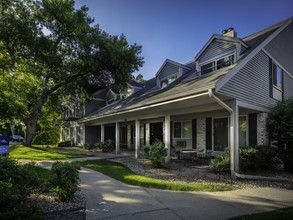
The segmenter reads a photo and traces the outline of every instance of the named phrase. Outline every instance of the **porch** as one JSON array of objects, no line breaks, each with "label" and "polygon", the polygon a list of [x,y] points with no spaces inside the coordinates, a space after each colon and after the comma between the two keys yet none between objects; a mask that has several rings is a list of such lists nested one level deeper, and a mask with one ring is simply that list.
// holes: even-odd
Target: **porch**
[{"label": "porch", "polygon": [[[220,103],[214,100],[208,92],[170,101],[158,103],[148,106],[144,106],[119,112],[112,111],[105,115],[83,120],[83,125],[85,131],[88,126],[100,126],[100,133],[95,135],[100,136],[100,140],[103,142],[108,133],[105,128],[111,126],[111,134],[115,141],[115,152],[119,153],[122,148],[135,151],[135,158],[140,158],[140,148],[144,145],[150,145],[157,139],[163,142],[168,150],[168,154],[165,162],[169,162],[171,158],[171,148],[174,147],[180,151],[188,149],[201,151],[205,155],[210,151],[213,155],[222,154],[226,147],[231,147],[231,151],[234,159],[231,169],[238,171],[238,146],[257,145],[265,144],[267,135],[265,130],[264,121],[267,110],[227,97],[221,97]],[[226,108],[231,109],[233,113]]]}]

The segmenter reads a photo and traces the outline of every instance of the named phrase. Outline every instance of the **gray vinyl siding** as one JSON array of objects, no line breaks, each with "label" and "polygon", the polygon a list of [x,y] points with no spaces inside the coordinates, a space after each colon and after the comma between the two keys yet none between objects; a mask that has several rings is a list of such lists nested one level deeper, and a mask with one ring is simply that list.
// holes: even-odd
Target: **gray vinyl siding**
[{"label": "gray vinyl siding", "polygon": [[159,79],[162,79],[168,77],[168,76],[179,72],[179,67],[177,66],[171,65],[173,64],[168,63],[161,71],[158,76]]},{"label": "gray vinyl siding", "polygon": [[292,23],[287,27],[277,36],[267,45],[265,46],[265,50],[281,65],[292,75],[293,75],[293,25]]},{"label": "gray vinyl siding", "polygon": [[229,51],[233,52],[233,50],[236,50],[236,45],[232,43],[225,41],[214,40],[206,49],[201,55],[198,59],[198,63],[202,63],[208,60],[213,59],[216,57],[229,52]]},{"label": "gray vinyl siding", "polygon": [[230,79],[219,91],[221,93],[233,97],[237,98],[239,100],[252,104],[259,105],[265,107],[272,107],[276,104],[276,100],[272,99],[269,91],[270,87],[269,78],[269,57],[262,51],[261,51],[255,56]]},{"label": "gray vinyl siding", "polygon": [[284,98],[286,99],[293,96],[293,79],[286,73],[284,73]]}]

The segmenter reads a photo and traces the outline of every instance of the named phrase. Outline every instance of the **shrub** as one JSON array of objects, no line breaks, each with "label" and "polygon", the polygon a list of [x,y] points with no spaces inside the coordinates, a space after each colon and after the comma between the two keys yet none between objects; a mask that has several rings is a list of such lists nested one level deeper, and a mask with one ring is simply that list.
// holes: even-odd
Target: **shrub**
[{"label": "shrub", "polygon": [[41,214],[35,207],[27,205],[26,202],[27,197],[32,193],[38,192],[40,187],[40,181],[37,176],[33,171],[32,164],[23,165],[19,165],[16,161],[10,158],[6,157],[0,157],[0,219],[41,219]]},{"label": "shrub", "polygon": [[165,160],[166,155],[167,157],[167,150],[162,142],[158,140],[156,140],[153,144],[149,146],[145,146],[142,148],[142,152],[145,157],[151,161],[152,165],[154,168],[158,168],[162,167],[162,164]]},{"label": "shrub", "polygon": [[77,190],[78,186],[78,182],[79,178],[78,173],[79,168],[78,164],[74,163],[66,162],[57,162],[52,165],[51,172],[52,173],[51,177],[49,181],[52,188],[52,191],[56,193],[61,201],[67,201],[72,198]]},{"label": "shrub", "polygon": [[115,142],[113,140],[109,139],[107,140],[105,140],[103,144],[103,142],[100,142],[98,146],[102,151],[103,152],[110,152],[114,151],[115,147]]},{"label": "shrub", "polygon": [[69,141],[63,141],[58,143],[58,147],[66,147],[71,146],[71,141],[67,140]]},{"label": "shrub", "polygon": [[214,172],[221,173],[229,173],[230,171],[230,149],[228,148],[225,149],[225,154],[220,156],[216,156],[211,162],[211,168]]},{"label": "shrub", "polygon": [[292,114],[293,116],[293,98],[290,98],[282,102],[278,102],[277,104],[268,115],[267,123],[270,134],[270,138],[275,141],[277,141],[279,149],[280,149],[284,164],[284,169],[293,173],[293,119]]},{"label": "shrub", "polygon": [[97,148],[95,144],[86,143],[84,146],[84,148],[88,150],[92,150]]},{"label": "shrub", "polygon": [[[239,169],[244,172],[249,171],[256,171],[262,169],[268,169],[274,167],[276,164],[276,149],[268,146],[258,146],[250,147],[252,146],[249,146],[245,147],[241,147],[239,150]],[[230,149],[226,147],[225,151],[225,155],[219,156],[212,160],[211,167],[213,171],[217,172],[222,173],[231,171],[230,170]]]}]

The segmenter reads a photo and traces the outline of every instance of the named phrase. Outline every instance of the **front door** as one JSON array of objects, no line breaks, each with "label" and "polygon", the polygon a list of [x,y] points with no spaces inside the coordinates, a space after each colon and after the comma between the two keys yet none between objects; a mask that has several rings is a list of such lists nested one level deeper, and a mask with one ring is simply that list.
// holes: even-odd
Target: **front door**
[{"label": "front door", "polygon": [[214,133],[214,151],[224,151],[225,148],[228,147],[228,118],[214,118],[214,127],[213,125]]},{"label": "front door", "polygon": [[157,140],[161,140],[163,143],[163,122],[158,122],[160,123],[150,123],[150,144],[152,144]]}]

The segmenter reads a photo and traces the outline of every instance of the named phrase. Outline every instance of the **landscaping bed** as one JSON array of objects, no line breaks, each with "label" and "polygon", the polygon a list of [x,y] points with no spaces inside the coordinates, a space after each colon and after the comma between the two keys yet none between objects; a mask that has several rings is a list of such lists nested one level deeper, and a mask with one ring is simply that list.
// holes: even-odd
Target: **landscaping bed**
[{"label": "landscaping bed", "polygon": [[135,173],[149,177],[154,178],[171,181],[180,181],[188,183],[224,184],[232,185],[237,188],[244,188],[267,187],[276,187],[289,189],[293,189],[293,174],[280,170],[260,171],[252,174],[255,175],[260,175],[264,176],[277,177],[288,178],[289,180],[284,182],[270,181],[247,180],[235,179],[237,180],[231,178],[230,174],[218,174],[214,173],[210,170],[208,166],[196,166],[196,164],[191,164],[179,162],[174,162],[174,161],[169,164],[165,164],[163,168],[157,169],[152,168],[150,161],[143,159],[136,159],[132,157],[123,157],[125,158],[110,159],[113,161],[118,162],[130,168]]}]

